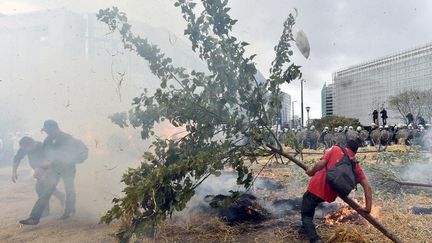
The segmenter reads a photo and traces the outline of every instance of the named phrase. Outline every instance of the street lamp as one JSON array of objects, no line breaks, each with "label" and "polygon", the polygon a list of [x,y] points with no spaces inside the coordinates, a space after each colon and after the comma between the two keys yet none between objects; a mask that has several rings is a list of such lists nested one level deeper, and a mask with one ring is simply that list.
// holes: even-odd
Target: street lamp
[{"label": "street lamp", "polygon": [[292,121],[291,128],[294,128],[295,124],[295,121],[294,118],[295,120],[294,115],[294,103],[298,101],[295,100],[293,101],[292,102]]},{"label": "street lamp", "polygon": [[305,82],[304,79],[301,79],[301,127],[303,127],[304,123],[304,114],[303,99],[303,82]]},{"label": "street lamp", "polygon": [[307,115],[307,120],[306,124],[308,127],[309,123],[309,115],[310,107],[308,106],[306,107]]}]

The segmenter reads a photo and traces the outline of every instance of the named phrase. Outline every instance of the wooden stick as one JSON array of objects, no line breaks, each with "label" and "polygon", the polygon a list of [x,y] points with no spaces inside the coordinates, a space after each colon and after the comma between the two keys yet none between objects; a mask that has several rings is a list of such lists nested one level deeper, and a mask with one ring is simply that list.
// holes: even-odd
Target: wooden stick
[{"label": "wooden stick", "polygon": [[[396,243],[402,243],[402,241],[395,235],[389,231],[371,215],[362,210],[362,208],[354,201],[351,198],[347,197],[341,197],[341,199],[345,202],[352,208],[356,211],[377,229],[387,237],[391,240]],[[306,171],[308,168],[303,162],[280,150],[270,145],[266,146],[272,150],[270,151],[272,151],[281,155],[285,157],[293,162],[304,170]]]},{"label": "wooden stick", "polygon": [[272,151],[281,155],[285,157],[300,167],[304,170],[306,171],[308,169],[306,165],[301,162],[301,161],[285,152],[274,147],[270,145],[268,145],[266,146],[272,150],[270,151]]},{"label": "wooden stick", "polygon": [[394,242],[398,243],[402,243],[402,241],[395,235],[388,230],[370,214],[362,210],[361,206],[355,202],[355,201],[348,197],[341,197],[341,199],[345,202],[352,208],[356,211],[371,224],[388,238]]},{"label": "wooden stick", "polygon": [[397,183],[400,185],[407,186],[411,186],[426,187],[432,187],[432,184],[419,183],[415,182],[405,181],[398,181]]}]

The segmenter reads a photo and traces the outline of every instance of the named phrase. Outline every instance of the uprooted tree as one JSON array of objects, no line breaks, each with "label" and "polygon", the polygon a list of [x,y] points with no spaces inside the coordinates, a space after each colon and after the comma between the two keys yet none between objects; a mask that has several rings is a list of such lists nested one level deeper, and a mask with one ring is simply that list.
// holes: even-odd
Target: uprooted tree
[{"label": "uprooted tree", "polygon": [[[149,150],[144,153],[145,162],[135,169],[130,169],[123,175],[122,182],[126,185],[123,197],[113,199],[114,206],[102,217],[101,221],[107,224],[118,218],[123,224],[117,235],[120,241],[126,242],[135,235],[147,234],[152,235],[156,226],[177,211],[181,211],[193,196],[196,188],[211,175],[219,175],[224,167],[232,167],[238,174],[237,183],[249,189],[254,179],[254,173],[250,169],[251,163],[258,163],[258,158],[264,156],[272,158],[284,156],[306,170],[306,166],[283,151],[272,125],[276,119],[281,102],[280,85],[301,78],[300,66],[291,62],[293,38],[292,28],[295,23],[295,16],[290,14],[284,23],[281,39],[275,48],[276,56],[270,69],[270,77],[265,80],[256,80],[257,69],[253,60],[256,55],[247,56],[245,49],[249,43],[237,39],[232,33],[232,28],[237,21],[231,18],[229,14],[228,0],[200,0],[201,7],[196,8],[197,2],[190,0],[176,0],[174,6],[179,8],[187,24],[184,32],[192,44],[192,49],[207,65],[207,72],[202,72],[174,65],[173,60],[165,55],[157,46],[132,32],[125,13],[114,7],[99,11],[98,19],[107,24],[111,30],[120,32],[125,49],[129,49],[147,61],[152,72],[161,81],[160,86],[153,94],[148,94],[147,90],[133,100],[133,107],[127,115],[117,114],[112,116],[114,122],[123,127],[130,125],[141,130],[142,139],[147,139],[154,134],[154,125],[161,122],[167,122],[176,127],[184,128],[186,132],[181,139],[156,138]],[[361,214],[360,207],[348,197],[343,199]],[[238,192],[232,192],[232,201],[238,196]],[[372,218],[363,212],[362,216]]]},{"label": "uprooted tree", "polygon": [[249,169],[249,165],[256,162],[259,156],[271,156],[277,154],[266,146],[271,143],[282,149],[271,126],[276,116],[281,99],[279,87],[284,82],[288,83],[301,77],[300,67],[291,62],[293,37],[292,28],[295,22],[295,16],[290,14],[283,25],[283,32],[279,43],[275,48],[276,56],[270,70],[270,77],[266,80],[256,80],[257,69],[253,60],[256,55],[246,56],[245,49],[249,44],[239,40],[230,32],[237,21],[230,17],[226,0],[201,1],[202,11],[196,13],[196,3],[192,1],[178,0],[174,5],[180,9],[188,27],[183,31],[192,44],[192,49],[207,65],[208,71],[201,72],[174,65],[171,58],[167,57],[157,46],[132,32],[125,13],[121,12],[115,7],[99,11],[98,19],[107,24],[112,31],[117,30],[120,34],[125,48],[134,52],[147,61],[152,72],[162,82],[154,94],[148,94],[147,90],[133,100],[133,107],[128,114],[128,121],[119,121],[121,126],[130,125],[141,130],[142,139],[147,139],[154,134],[154,124],[167,121],[174,126],[184,128],[187,133],[180,140],[156,138],[151,147],[144,155],[145,162],[135,169],[130,169],[124,174],[122,181],[125,185],[124,196],[113,200],[114,205],[101,220],[107,223],[119,218],[124,224],[117,236],[121,241],[126,241],[135,234],[151,233],[156,225],[172,215],[174,211],[181,211],[194,194],[195,188],[210,175],[218,175],[225,166],[233,167],[238,173],[237,183],[248,188],[253,181],[253,172]]}]

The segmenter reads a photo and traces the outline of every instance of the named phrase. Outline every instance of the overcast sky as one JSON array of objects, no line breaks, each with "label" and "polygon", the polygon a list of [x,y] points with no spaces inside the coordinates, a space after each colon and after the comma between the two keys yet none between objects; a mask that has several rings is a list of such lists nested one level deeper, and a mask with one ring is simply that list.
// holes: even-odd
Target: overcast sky
[{"label": "overcast sky", "polygon": [[[305,80],[305,106],[311,106],[311,118],[321,117],[320,92],[324,82],[331,82],[332,73],[345,67],[427,43],[432,40],[432,32],[430,28],[432,21],[432,1],[380,0],[358,1],[328,0],[315,1],[297,0],[231,0],[232,16],[239,20],[234,30],[235,35],[250,43],[249,52],[258,54],[256,61],[261,72],[267,76],[271,61],[274,57],[273,47],[277,42],[282,30],[282,24],[288,14],[296,7],[299,13],[297,20],[296,30],[304,30],[308,37],[311,47],[311,52],[309,60],[305,60],[297,50],[295,60],[302,66]],[[177,9],[173,7],[173,0],[76,0],[72,1],[60,0],[0,0],[0,13],[9,14],[39,10],[59,8],[65,8],[78,12],[96,12],[100,9],[115,5],[134,19],[167,29],[178,35],[182,33],[183,22]],[[293,96],[293,100],[300,100],[299,82],[291,84],[282,88]],[[298,115],[300,102],[297,102],[295,110]]]}]

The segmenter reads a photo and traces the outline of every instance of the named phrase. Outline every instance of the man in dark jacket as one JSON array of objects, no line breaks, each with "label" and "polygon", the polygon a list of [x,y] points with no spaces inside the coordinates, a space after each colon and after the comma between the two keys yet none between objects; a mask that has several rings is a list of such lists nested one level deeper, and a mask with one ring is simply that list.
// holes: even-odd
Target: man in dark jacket
[{"label": "man in dark jacket", "polygon": [[373,123],[378,124],[378,111],[376,110],[374,110],[372,114],[373,114]]},{"label": "man in dark jacket", "polygon": [[[18,180],[18,176],[17,171],[21,160],[27,156],[29,163],[31,167],[34,171],[34,177],[37,179],[35,187],[38,197],[42,196],[46,190],[46,184],[44,180],[46,170],[44,167],[45,160],[46,161],[42,143],[34,141],[31,137],[26,137],[20,138],[19,145],[20,147],[15,156],[13,161],[13,165],[12,180],[14,183]],[[65,202],[65,195],[61,192],[55,188],[53,194],[60,202],[63,206]],[[43,216],[47,216],[49,213],[49,203],[43,212]]]},{"label": "man in dark jacket", "polygon": [[380,113],[381,115],[382,120],[383,124],[381,125],[385,126],[387,123],[387,117],[388,119],[387,110],[386,112],[385,108],[383,108]]},{"label": "man in dark jacket", "polygon": [[407,120],[407,123],[408,125],[413,123],[414,121],[414,117],[412,113],[408,113],[406,116]]},{"label": "man in dark jacket", "polygon": [[[333,190],[327,181],[326,174],[327,171],[335,166],[344,157],[344,153],[341,147],[337,146],[333,146],[329,151],[325,153],[317,164],[307,170],[305,173],[311,177],[307,191],[303,197],[301,212],[302,222],[305,232],[311,243],[322,242],[316,231],[313,221],[316,206],[325,201],[332,202],[337,198],[338,194],[335,190]],[[363,210],[369,213],[372,207],[372,192],[371,187],[359,163],[355,163],[354,171],[359,182],[363,186],[366,202],[366,206]],[[356,153],[359,146],[357,141],[349,140],[348,139],[346,147],[346,152],[350,159],[354,159]]]},{"label": "man in dark jacket", "polygon": [[426,126],[426,122],[424,118],[422,116],[418,116],[417,119],[417,123],[418,125],[422,125],[424,128]]},{"label": "man in dark jacket", "polygon": [[33,208],[29,219],[19,221],[22,224],[31,225],[38,224],[43,211],[47,205],[60,179],[62,179],[64,183],[66,195],[65,211],[64,212],[60,219],[67,219],[75,213],[75,202],[76,198],[74,184],[74,180],[76,172],[76,164],[80,163],[86,159],[88,154],[88,151],[84,144],[70,135],[60,130],[57,123],[53,120],[46,120],[42,129],[48,135],[44,141],[43,146],[46,157],[50,163],[46,174],[47,186],[46,193],[40,197],[38,199]]}]

